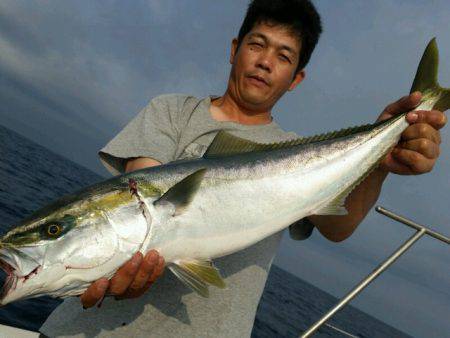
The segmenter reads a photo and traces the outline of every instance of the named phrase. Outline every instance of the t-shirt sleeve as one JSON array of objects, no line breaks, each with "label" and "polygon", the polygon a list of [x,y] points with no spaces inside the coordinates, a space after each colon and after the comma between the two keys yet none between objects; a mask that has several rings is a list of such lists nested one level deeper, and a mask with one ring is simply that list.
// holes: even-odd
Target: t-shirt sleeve
[{"label": "t-shirt sleeve", "polygon": [[177,146],[178,134],[174,120],[178,113],[179,107],[176,96],[163,95],[152,99],[148,105],[144,108],[108,143],[98,153],[100,160],[106,168],[109,171],[114,175],[120,174],[125,172],[125,164],[127,159],[138,157],[147,157],[152,158],[162,163],[171,162],[174,158]]},{"label": "t-shirt sleeve", "polygon": [[289,226],[289,230],[290,238],[294,239],[295,240],[304,240],[310,237],[314,229],[314,224],[306,218],[304,218],[294,223]]}]

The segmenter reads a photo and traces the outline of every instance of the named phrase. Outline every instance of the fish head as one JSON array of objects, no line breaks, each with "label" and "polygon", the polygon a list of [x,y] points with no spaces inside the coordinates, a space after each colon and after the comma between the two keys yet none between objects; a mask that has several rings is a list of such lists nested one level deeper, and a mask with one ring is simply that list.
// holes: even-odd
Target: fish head
[{"label": "fish head", "polygon": [[[136,247],[136,241],[131,240],[138,237],[141,242],[147,226],[143,220],[137,227],[139,234],[135,236],[129,235],[135,230],[123,231],[127,220],[132,221],[132,217],[143,219],[141,211],[136,208],[136,203],[127,203],[132,200],[122,192],[110,192],[87,199],[71,200],[69,204],[56,203],[39,210],[19,224],[0,239],[0,266],[7,274],[0,300],[0,306],[16,300],[44,295],[59,297],[81,294],[91,282],[111,273],[135,252],[126,247],[126,244]],[[114,266],[108,264],[121,254],[120,258]]]}]

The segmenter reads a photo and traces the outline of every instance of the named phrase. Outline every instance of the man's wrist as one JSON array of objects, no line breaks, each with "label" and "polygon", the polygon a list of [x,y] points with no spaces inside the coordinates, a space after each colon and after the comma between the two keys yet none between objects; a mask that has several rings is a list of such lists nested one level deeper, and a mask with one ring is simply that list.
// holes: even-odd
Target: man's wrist
[{"label": "man's wrist", "polygon": [[380,183],[384,183],[383,182],[386,178],[390,172],[389,170],[382,165],[380,165],[374,170],[373,174],[376,178],[377,177],[380,182]]}]

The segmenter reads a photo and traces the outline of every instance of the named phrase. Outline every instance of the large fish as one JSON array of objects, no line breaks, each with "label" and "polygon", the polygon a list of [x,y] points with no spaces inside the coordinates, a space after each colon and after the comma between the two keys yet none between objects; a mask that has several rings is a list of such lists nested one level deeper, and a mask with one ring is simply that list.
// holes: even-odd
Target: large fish
[{"label": "large fish", "polygon": [[[211,259],[227,255],[250,246],[309,215],[345,214],[344,202],[347,196],[377,165],[399,140],[400,135],[408,125],[404,113],[386,121],[311,137],[273,144],[258,144],[220,131],[203,157],[195,160],[175,162],[118,176],[63,197],[26,218],[0,240],[1,265],[8,274],[0,304],[5,304],[20,299],[44,295],[59,297],[79,295],[94,281],[102,277],[109,277],[137,251],[144,253],[156,248],[164,258],[169,268],[180,280],[203,296],[208,296],[208,285],[224,287],[224,283]],[[420,63],[412,88],[423,92],[423,100],[416,109],[438,109],[445,112],[450,106],[450,90],[441,88],[437,83],[438,53],[434,38],[427,47]]]}]

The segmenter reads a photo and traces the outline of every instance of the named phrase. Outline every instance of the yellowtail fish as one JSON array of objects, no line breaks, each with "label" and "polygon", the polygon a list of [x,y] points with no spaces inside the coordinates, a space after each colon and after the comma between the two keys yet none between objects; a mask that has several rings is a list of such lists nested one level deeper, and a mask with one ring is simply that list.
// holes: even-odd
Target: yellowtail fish
[{"label": "yellowtail fish", "polygon": [[[248,247],[309,215],[345,214],[344,202],[349,193],[373,170],[399,140],[401,133],[409,126],[404,113],[385,121],[280,143],[258,144],[220,131],[201,159],[175,162],[120,175],[63,197],[29,216],[0,239],[0,251],[1,265],[8,274],[0,304],[6,304],[16,300],[44,295],[59,297],[79,295],[94,281],[102,277],[110,278],[136,251],[147,252],[154,248],[163,256],[169,269],[184,283],[203,296],[208,296],[208,286],[226,287],[219,272],[213,265],[212,260]],[[438,52],[434,38],[428,45],[420,62],[411,91],[422,91],[423,98],[417,110],[437,109],[443,111],[450,107],[450,90],[441,88],[437,83]]]}]

